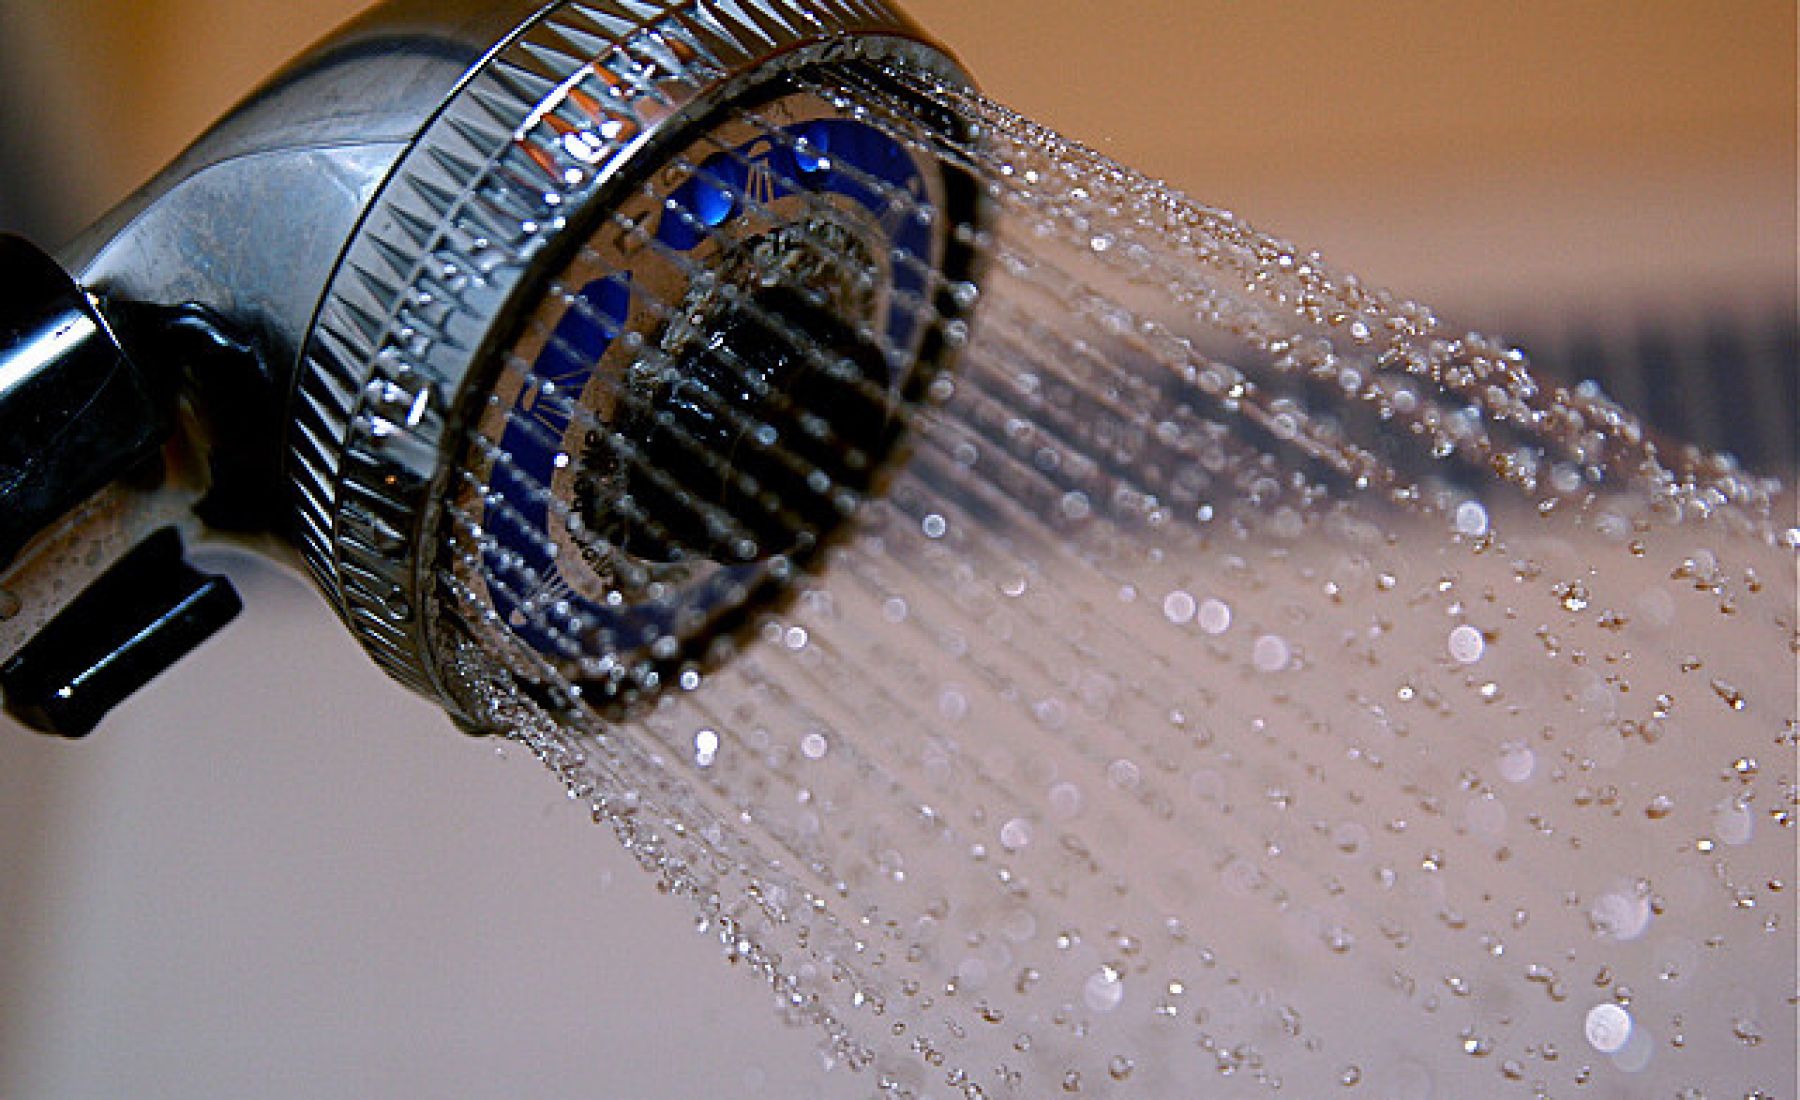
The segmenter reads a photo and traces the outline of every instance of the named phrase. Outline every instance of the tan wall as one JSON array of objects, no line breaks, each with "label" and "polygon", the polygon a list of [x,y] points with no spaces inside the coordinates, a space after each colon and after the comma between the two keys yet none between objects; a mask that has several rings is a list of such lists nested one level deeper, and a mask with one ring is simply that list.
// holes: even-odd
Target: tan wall
[{"label": "tan wall", "polygon": [[[1420,2],[1240,4],[1213,0],[1143,0],[1099,6],[1085,0],[911,0],[906,7],[954,47],[990,91],[1029,114],[1294,239],[1319,247],[1373,278],[1447,302],[1480,323],[1531,306],[1525,295],[1586,294],[1606,284],[1633,298],[1680,281],[1721,292],[1793,278],[1795,138],[1795,6],[1782,0],[1603,2]],[[9,35],[34,44],[35,66],[64,65],[41,81],[40,113],[65,133],[90,128],[94,138],[66,145],[55,164],[73,203],[90,212],[148,174],[283,58],[361,7],[353,0],[0,0]]]}]

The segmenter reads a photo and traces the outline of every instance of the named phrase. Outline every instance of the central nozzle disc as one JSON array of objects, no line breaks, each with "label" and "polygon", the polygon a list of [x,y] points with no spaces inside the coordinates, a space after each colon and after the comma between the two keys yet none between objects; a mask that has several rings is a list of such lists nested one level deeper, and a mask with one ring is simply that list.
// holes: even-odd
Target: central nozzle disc
[{"label": "central nozzle disc", "polygon": [[839,218],[816,214],[734,245],[719,256],[717,276],[696,281],[660,339],[661,355],[635,363],[628,372],[613,435],[596,435],[583,450],[574,500],[584,523],[607,545],[647,563],[677,564],[701,560],[740,564],[805,553],[844,518],[838,502],[866,491],[881,454],[889,447],[895,394],[886,360],[865,335],[877,304],[871,272],[878,270],[863,237]]}]

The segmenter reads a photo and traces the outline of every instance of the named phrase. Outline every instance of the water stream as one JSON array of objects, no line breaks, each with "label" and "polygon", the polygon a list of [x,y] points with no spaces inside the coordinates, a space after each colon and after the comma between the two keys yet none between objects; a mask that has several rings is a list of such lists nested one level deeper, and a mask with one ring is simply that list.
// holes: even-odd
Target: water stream
[{"label": "water stream", "polygon": [[[819,1031],[831,1057],[890,1097],[1209,1096],[1777,1096],[1794,1081],[1795,547],[1792,500],[1726,459],[1657,440],[1600,393],[1548,384],[1501,341],[1455,332],[1432,314],[962,91],[909,72],[802,72],[780,96],[736,105],[595,225],[507,353],[443,521],[439,635],[471,717],[528,745],[742,967],[768,981],[782,1013]],[[812,411],[769,391],[777,375],[825,395]],[[682,370],[716,381],[677,393]]]}]

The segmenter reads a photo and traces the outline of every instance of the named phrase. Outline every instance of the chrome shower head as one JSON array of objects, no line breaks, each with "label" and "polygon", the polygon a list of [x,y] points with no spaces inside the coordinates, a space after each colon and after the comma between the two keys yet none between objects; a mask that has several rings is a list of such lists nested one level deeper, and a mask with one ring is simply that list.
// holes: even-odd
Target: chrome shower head
[{"label": "chrome shower head", "polygon": [[[967,301],[977,200],[969,178],[931,148],[933,133],[960,139],[967,124],[894,84],[893,66],[960,83],[958,67],[888,3],[827,0],[396,3],[377,9],[280,75],[72,248],[64,261],[120,336],[108,350],[149,379],[173,431],[154,507],[139,493],[95,505],[88,492],[142,460],[143,439],[31,518],[32,546],[7,580],[22,609],[0,632],[9,707],[39,724],[80,732],[169,658],[97,694],[87,673],[144,633],[144,621],[97,627],[94,609],[25,645],[67,605],[33,577],[69,577],[69,549],[107,540],[94,573],[162,524],[184,525],[196,497],[212,527],[289,536],[332,604],[380,665],[409,686],[457,704],[436,666],[440,553],[460,536],[480,561],[469,579],[499,616],[522,620],[547,591],[574,607],[562,630],[522,627],[528,645],[588,701],[629,703],[721,644],[824,544],[873,481],[947,349],[943,331]],[[907,135],[860,120],[834,88],[885,85],[916,107]],[[53,390],[57,360],[39,339],[11,352]],[[530,593],[492,582],[507,571],[532,578]],[[183,651],[218,623],[162,650]]]},{"label": "chrome shower head", "polygon": [[[430,125],[376,200],[329,288],[300,370],[290,455],[301,502],[301,538],[315,575],[382,666],[413,687],[450,697],[431,661],[439,534],[461,537],[487,604],[587,697],[629,699],[720,641],[849,515],[895,440],[903,403],[929,378],[944,342],[910,303],[944,300],[967,275],[969,250],[951,232],[973,219],[968,185],[939,159],[848,115],[826,98],[835,83],[886,79],[874,63],[897,57],[947,74],[954,71],[888,8],[807,3],[557,7],[487,61]],[[525,605],[548,597],[569,606],[559,630],[535,626]],[[530,591],[495,583],[508,574],[529,578]]]}]

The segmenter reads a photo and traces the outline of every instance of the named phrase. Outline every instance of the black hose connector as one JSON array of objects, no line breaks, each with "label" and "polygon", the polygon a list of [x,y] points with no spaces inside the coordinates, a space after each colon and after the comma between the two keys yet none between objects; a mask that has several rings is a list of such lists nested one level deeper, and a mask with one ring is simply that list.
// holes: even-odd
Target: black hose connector
[{"label": "black hose connector", "polygon": [[185,560],[183,542],[174,528],[164,528],[134,548],[68,606],[20,652],[0,666],[0,691],[9,715],[35,731],[74,739],[91,734],[106,714],[203,643],[242,611],[241,599],[226,578],[198,571]]}]

